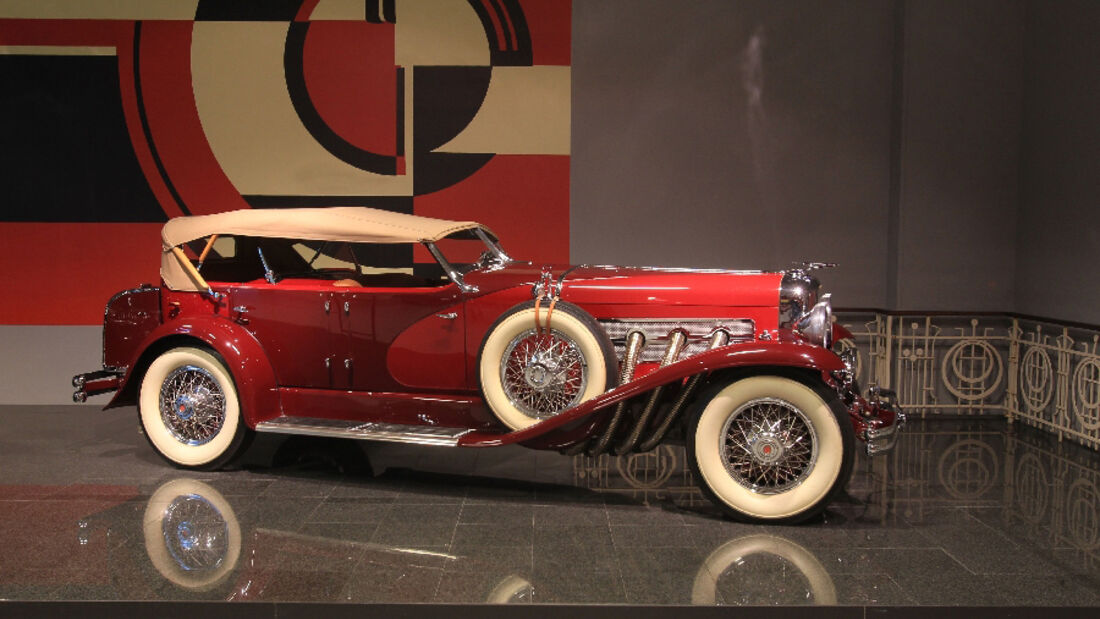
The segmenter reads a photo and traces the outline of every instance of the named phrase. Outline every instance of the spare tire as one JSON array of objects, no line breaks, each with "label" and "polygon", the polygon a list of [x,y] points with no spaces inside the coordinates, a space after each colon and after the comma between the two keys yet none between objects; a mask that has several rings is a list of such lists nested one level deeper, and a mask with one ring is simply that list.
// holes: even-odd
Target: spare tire
[{"label": "spare tire", "polygon": [[534,300],[510,308],[488,329],[478,356],[480,386],[486,402],[499,420],[513,430],[519,430],[554,416],[615,386],[618,364],[610,338],[593,317],[575,305],[560,301],[555,305],[548,335],[546,329],[547,303],[542,305],[539,316],[543,332],[536,332]]}]

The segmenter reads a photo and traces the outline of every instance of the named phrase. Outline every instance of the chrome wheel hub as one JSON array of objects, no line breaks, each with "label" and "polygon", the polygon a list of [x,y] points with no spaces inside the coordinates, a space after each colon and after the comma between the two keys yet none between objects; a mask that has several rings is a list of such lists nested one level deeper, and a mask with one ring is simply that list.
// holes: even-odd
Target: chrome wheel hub
[{"label": "chrome wheel hub", "polygon": [[191,494],[177,497],[165,510],[162,519],[162,531],[167,548],[174,559],[181,568],[187,571],[200,571],[213,569],[220,565],[228,551],[229,541],[228,526],[219,511],[201,495]]},{"label": "chrome wheel hub", "polygon": [[215,377],[206,369],[191,365],[175,368],[164,380],[160,389],[159,408],[164,426],[178,441],[190,445],[206,444],[216,436],[224,424],[226,407],[225,396]]},{"label": "chrome wheel hub", "polygon": [[812,424],[802,411],[790,403],[777,398],[758,398],[744,404],[734,411],[726,421],[719,440],[723,462],[729,475],[742,486],[760,494],[777,494],[798,486],[808,477],[814,466],[817,455],[817,438]]},{"label": "chrome wheel hub", "polygon": [[510,342],[503,355],[500,369],[502,386],[511,403],[524,414],[537,419],[546,419],[578,403],[586,387],[586,360],[578,345],[570,338],[556,329],[547,334],[530,329],[519,334]]}]

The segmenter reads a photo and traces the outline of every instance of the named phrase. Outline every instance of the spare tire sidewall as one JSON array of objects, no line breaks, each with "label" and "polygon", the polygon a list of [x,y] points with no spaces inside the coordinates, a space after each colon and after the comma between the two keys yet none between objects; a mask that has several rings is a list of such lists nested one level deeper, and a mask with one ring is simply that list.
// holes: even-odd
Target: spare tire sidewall
[{"label": "spare tire sidewall", "polygon": [[[535,327],[534,301],[515,306],[504,313],[487,331],[478,356],[479,381],[483,396],[490,409],[499,420],[513,430],[519,430],[543,421],[525,413],[513,404],[506,394],[501,377],[501,361],[506,350],[515,337]],[[578,404],[603,393],[613,385],[617,362],[611,342],[597,321],[577,306],[559,301],[555,306],[551,320],[551,328],[573,340],[584,356],[586,367],[586,385]],[[547,306],[543,303],[539,316],[542,326],[546,326]]]}]

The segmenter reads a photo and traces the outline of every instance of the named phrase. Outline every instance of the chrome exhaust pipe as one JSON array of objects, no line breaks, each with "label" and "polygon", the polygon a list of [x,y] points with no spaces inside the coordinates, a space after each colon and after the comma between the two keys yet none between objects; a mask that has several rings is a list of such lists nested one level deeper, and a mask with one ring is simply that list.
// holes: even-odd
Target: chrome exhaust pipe
[{"label": "chrome exhaust pipe", "polygon": [[[634,449],[640,439],[642,433],[657,406],[664,388],[662,384],[651,391],[648,401],[627,438],[617,446],[615,451],[616,455],[622,455],[628,453]],[[683,329],[675,329],[669,333],[669,342],[665,352],[660,362],[660,367],[668,366],[676,360],[682,351],[686,342],[687,334]]]},{"label": "chrome exhaust pipe", "polygon": [[81,389],[79,389],[73,393],[72,398],[74,403],[82,403],[86,402],[87,398],[86,392]]},{"label": "chrome exhaust pipe", "polygon": [[[703,378],[704,374],[695,374],[680,393],[673,404],[651,436],[644,441],[638,449],[639,452],[647,452],[653,449],[662,441],[684,407],[694,393]],[[722,328],[712,333],[708,349],[713,350],[729,343],[730,333]]]},{"label": "chrome exhaust pipe", "polygon": [[[586,448],[589,456],[598,456],[606,451],[622,419],[628,400],[623,400],[618,403],[607,425],[601,435],[593,442],[580,443],[586,447],[577,447],[567,451],[574,454]],[[627,336],[626,348],[620,372],[619,384],[621,385],[629,382],[633,379],[637,364],[645,345],[645,334],[638,330],[633,330]]]}]

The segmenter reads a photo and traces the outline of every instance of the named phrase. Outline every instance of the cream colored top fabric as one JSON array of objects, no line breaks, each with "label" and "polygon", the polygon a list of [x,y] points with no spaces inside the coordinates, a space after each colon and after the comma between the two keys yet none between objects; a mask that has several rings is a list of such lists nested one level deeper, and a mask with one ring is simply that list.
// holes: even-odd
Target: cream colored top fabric
[{"label": "cream colored top fabric", "polygon": [[194,291],[202,289],[171,251],[172,247],[215,234],[295,239],[377,243],[399,243],[434,242],[461,230],[481,228],[492,234],[487,228],[473,221],[460,222],[422,217],[363,207],[332,207],[328,208],[261,209],[245,209],[217,214],[174,218],[167,222],[162,229],[162,246],[161,277],[169,289]]}]

